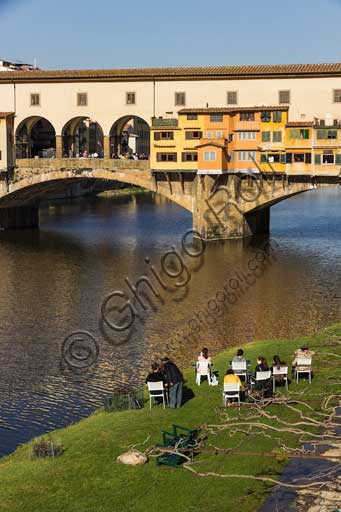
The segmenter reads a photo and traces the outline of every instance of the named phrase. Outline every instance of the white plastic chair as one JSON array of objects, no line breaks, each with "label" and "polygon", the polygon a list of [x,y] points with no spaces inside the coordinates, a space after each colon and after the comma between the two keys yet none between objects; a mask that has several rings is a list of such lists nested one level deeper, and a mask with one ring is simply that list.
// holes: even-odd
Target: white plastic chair
[{"label": "white plastic chair", "polygon": [[240,383],[225,383],[224,381],[223,396],[223,403],[225,407],[228,399],[233,398],[237,398],[238,400],[238,407],[240,410]]},{"label": "white plastic chair", "polygon": [[150,409],[151,411],[152,405],[152,399],[155,403],[155,398],[162,398],[163,406],[164,410],[165,408],[165,404],[169,402],[168,401],[167,394],[164,385],[165,384],[161,381],[157,382],[147,382],[148,392],[149,390]]},{"label": "white plastic chair", "polygon": [[252,377],[251,384],[251,386],[255,385],[257,383],[268,380],[271,378],[271,371],[269,370],[267,371],[257,371],[256,373],[256,377]]},{"label": "white plastic chair", "polygon": [[281,367],[274,366],[273,369],[273,376],[272,374],[273,382],[273,392],[275,392],[276,382],[276,376],[282,376],[280,377],[284,380],[287,391],[288,389],[288,367],[286,366],[279,366]]},{"label": "white plastic chair", "polygon": [[210,372],[211,364],[208,362],[206,362],[201,361],[196,363],[196,382],[199,387],[201,383],[201,379],[202,375],[207,377],[208,384],[211,385],[211,376]]},{"label": "white plastic chair", "polygon": [[231,366],[233,371],[235,375],[241,376],[245,378],[245,382],[247,382],[247,361],[238,362],[232,361],[231,362]]},{"label": "white plastic chair", "polygon": [[299,374],[308,374],[309,378],[309,382],[311,385],[311,375],[312,371],[311,367],[312,363],[312,359],[303,357],[303,358],[298,357],[296,361],[295,374],[296,378],[296,381],[298,384]]}]

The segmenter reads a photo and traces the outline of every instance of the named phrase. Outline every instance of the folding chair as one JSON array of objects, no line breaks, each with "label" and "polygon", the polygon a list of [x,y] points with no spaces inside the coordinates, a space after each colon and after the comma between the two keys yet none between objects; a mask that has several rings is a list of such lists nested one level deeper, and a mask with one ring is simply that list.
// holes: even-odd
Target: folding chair
[{"label": "folding chair", "polygon": [[164,410],[166,402],[168,406],[168,399],[164,384],[161,380],[160,382],[147,382],[148,392],[149,390],[150,411],[152,407],[152,398],[155,403],[155,398],[162,398],[163,406]]},{"label": "folding chair", "polygon": [[273,373],[272,377],[273,381],[273,391],[275,394],[276,380],[276,376],[281,376],[281,380],[282,378],[284,380],[286,389],[288,390],[288,368],[287,366],[275,367],[274,365],[273,369]]},{"label": "folding chair", "polygon": [[245,382],[247,382],[247,361],[239,362],[237,362],[231,361],[232,371],[233,369],[234,374],[240,376],[238,377],[243,377],[245,378]]},{"label": "folding chair", "polygon": [[256,377],[252,377],[251,380],[251,386],[253,386],[259,383],[265,382],[271,378],[271,371],[269,370],[267,371],[260,371],[256,372]]},{"label": "folding chair", "polygon": [[196,382],[199,387],[201,383],[201,379],[202,375],[207,377],[208,384],[211,385],[211,376],[210,372],[211,364],[208,362],[197,362],[196,365]]},{"label": "folding chair", "polygon": [[223,404],[226,408],[227,401],[228,399],[233,398],[237,398],[238,402],[238,407],[240,410],[240,383],[225,383],[224,381],[223,396]]},{"label": "folding chair", "polygon": [[311,379],[312,369],[311,367],[312,363],[312,359],[303,357],[303,358],[298,357],[296,361],[295,373],[296,381],[298,384],[299,374],[308,374],[309,380],[310,385],[311,383]]}]

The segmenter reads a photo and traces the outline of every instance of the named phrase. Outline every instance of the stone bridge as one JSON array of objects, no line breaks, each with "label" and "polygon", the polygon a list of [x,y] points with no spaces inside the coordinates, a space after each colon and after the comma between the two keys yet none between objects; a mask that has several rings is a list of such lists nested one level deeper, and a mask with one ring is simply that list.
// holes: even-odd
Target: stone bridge
[{"label": "stone bridge", "polygon": [[37,228],[39,224],[39,202],[67,191],[69,187],[75,184],[85,182],[89,184],[99,181],[110,186],[113,181],[141,187],[159,194],[192,212],[193,216],[193,229],[197,231],[197,235],[207,240],[213,240],[245,237],[254,234],[269,234],[270,218],[270,207],[280,201],[297,194],[324,186],[339,185],[339,176],[290,176],[282,174],[246,174],[200,175],[192,171],[154,171],[150,169],[148,161],[101,159],[67,159],[36,159],[18,160],[13,174],[0,181],[0,227],[6,229]]}]

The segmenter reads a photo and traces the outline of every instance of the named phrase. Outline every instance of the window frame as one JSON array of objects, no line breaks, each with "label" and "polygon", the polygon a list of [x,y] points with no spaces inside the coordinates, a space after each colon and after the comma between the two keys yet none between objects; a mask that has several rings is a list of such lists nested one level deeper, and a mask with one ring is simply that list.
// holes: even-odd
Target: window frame
[{"label": "window frame", "polygon": [[[194,152],[184,151],[186,152],[182,152],[181,157],[181,161],[184,162],[197,162],[198,160],[198,152]],[[190,156],[193,158],[188,159],[187,160],[186,156]]]},{"label": "window frame", "polygon": [[341,89],[333,89],[333,103],[341,103]]},{"label": "window frame", "polygon": [[[239,120],[242,121],[251,121],[249,122],[255,121],[255,113],[251,111],[248,111],[244,112],[240,112],[239,116]],[[242,118],[246,117],[245,118],[245,119]]]},{"label": "window frame", "polygon": [[[178,91],[174,93],[174,104],[175,106],[180,107],[186,106],[186,92],[184,91]],[[180,97],[182,100],[181,102],[179,99]]]},{"label": "window frame", "polygon": [[[88,106],[88,93],[86,92],[77,92],[77,106],[80,107],[84,107]],[[81,99],[84,98],[85,100],[85,102],[82,102]]]},{"label": "window frame", "polygon": [[[217,160],[217,152],[215,151],[211,151],[207,150],[203,152],[203,161],[208,162],[216,162]],[[206,159],[206,155],[209,155],[208,159],[207,157]],[[211,157],[214,156],[214,158]]]},{"label": "window frame", "polygon": [[[278,93],[278,103],[281,104],[285,104],[290,105],[291,99],[291,90],[286,89],[284,90],[279,90]],[[288,96],[288,101],[283,101],[283,99],[281,99],[281,95],[284,95],[282,94],[287,94]]]},{"label": "window frame", "polygon": [[[283,135],[281,130],[277,130],[279,131],[273,131],[272,134],[272,142],[275,143],[282,143],[283,139]],[[279,140],[276,140],[274,139],[278,137],[279,137]]]},{"label": "window frame", "polygon": [[[134,91],[126,91],[126,105],[136,105],[136,92]],[[133,101],[130,101],[129,98],[131,97]]]},{"label": "window frame", "polygon": [[[30,93],[30,106],[33,107],[40,107],[41,105],[41,98],[40,93]],[[35,103],[34,98],[38,98],[38,102],[36,102]]]},{"label": "window frame", "polygon": [[210,123],[214,124],[219,123],[223,123],[223,114],[216,113],[214,114],[210,114]]},{"label": "window frame", "polygon": [[[238,91],[236,90],[230,90],[226,92],[228,93],[227,94],[226,98],[227,102],[227,105],[238,105]],[[230,94],[234,95],[235,100],[233,101],[229,101],[229,96]]]}]

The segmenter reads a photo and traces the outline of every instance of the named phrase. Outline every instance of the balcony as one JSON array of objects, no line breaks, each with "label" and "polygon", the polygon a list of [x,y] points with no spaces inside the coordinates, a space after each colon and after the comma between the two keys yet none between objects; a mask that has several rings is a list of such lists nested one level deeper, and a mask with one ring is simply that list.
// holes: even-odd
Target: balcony
[{"label": "balcony", "polygon": [[237,131],[259,131],[260,129],[260,122],[258,121],[237,121],[236,123],[235,121],[234,130]]}]

